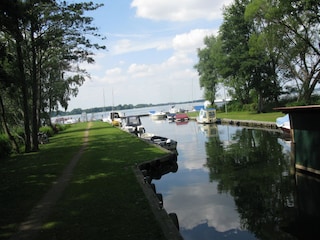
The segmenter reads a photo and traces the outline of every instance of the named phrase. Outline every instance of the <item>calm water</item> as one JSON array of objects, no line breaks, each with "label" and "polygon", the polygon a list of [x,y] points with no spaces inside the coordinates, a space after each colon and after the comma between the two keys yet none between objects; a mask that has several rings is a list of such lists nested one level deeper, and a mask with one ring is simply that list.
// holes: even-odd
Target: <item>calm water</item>
[{"label": "calm water", "polygon": [[160,180],[154,180],[157,192],[163,194],[164,208],[169,212],[175,212],[178,216],[181,235],[185,239],[306,239],[310,230],[314,234],[319,222],[320,211],[318,206],[320,202],[319,181],[294,173],[291,162],[291,143],[283,140],[278,132],[265,131],[225,125],[199,125],[193,121],[179,125],[165,121],[154,121],[149,117],[142,117],[142,122],[148,132],[178,140],[178,172],[163,175]]}]

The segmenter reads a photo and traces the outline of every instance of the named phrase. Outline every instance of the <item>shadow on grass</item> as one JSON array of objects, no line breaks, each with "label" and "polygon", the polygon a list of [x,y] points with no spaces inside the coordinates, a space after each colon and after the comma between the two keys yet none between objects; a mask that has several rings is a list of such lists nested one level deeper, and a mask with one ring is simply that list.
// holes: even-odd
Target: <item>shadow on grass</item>
[{"label": "shadow on grass", "polygon": [[53,214],[43,227],[44,228],[39,239],[55,238],[60,239],[102,239],[106,238],[115,239],[164,239],[162,232],[157,223],[142,190],[137,182],[136,177],[132,170],[132,165],[164,155],[163,151],[153,146],[147,144],[136,137],[113,127],[107,129],[96,127],[96,123],[90,131],[89,144],[74,172],[72,180],[63,197],[59,202],[56,207]]},{"label": "shadow on grass", "polygon": [[[156,158],[165,154],[162,150],[147,144],[136,137],[124,132],[103,122],[94,122],[89,132],[89,142],[74,172],[72,180],[44,226],[38,239],[103,239],[107,236],[113,239],[164,239],[156,222],[148,204],[131,168],[135,164]],[[28,216],[31,209],[51,187],[53,182],[57,179],[66,166],[81,147],[83,141],[86,124],[75,124],[65,131],[58,134],[51,138],[49,144],[40,146],[40,152],[14,156],[6,161],[0,163],[1,170],[0,192],[1,216],[7,216],[0,219],[0,239],[8,239],[16,230],[20,223]]]},{"label": "shadow on grass", "polygon": [[72,157],[80,148],[83,141],[83,134],[86,124],[72,126],[65,131],[58,134],[51,138],[49,143],[44,145],[40,145],[40,150],[36,152],[18,155],[15,155],[10,158],[0,162],[0,173],[1,177],[0,182],[0,216],[7,216],[0,218],[0,239],[6,239],[14,233],[19,225],[29,214],[32,208],[51,187],[53,183],[59,176],[64,168],[69,162]]}]

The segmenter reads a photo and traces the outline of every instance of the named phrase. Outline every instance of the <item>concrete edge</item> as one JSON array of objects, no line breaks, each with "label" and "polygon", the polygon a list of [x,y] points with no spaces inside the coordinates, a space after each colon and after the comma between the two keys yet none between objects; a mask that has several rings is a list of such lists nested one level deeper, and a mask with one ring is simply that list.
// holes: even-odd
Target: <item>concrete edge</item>
[{"label": "concrete edge", "polygon": [[[133,170],[142,189],[148,201],[152,211],[156,219],[159,224],[166,239],[171,240],[181,240],[183,239],[177,227],[172,220],[167,212],[163,207],[163,203],[161,202],[156,194],[152,188],[151,184],[150,184],[146,181],[144,176],[140,169],[139,170],[139,165],[133,167]],[[160,158],[142,163],[143,164],[159,160],[161,161],[168,158],[172,154],[170,154]]]}]

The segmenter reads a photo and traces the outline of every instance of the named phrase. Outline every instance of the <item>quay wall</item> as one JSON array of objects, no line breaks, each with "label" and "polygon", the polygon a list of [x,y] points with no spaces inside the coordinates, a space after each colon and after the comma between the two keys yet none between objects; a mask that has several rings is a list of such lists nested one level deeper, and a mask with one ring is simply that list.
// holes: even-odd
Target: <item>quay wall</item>
[{"label": "quay wall", "polygon": [[278,126],[277,128],[276,123],[263,121],[245,120],[236,120],[223,118],[222,120],[221,118],[221,123],[224,124],[228,124],[240,126],[256,127],[267,128],[274,129],[278,129]]}]

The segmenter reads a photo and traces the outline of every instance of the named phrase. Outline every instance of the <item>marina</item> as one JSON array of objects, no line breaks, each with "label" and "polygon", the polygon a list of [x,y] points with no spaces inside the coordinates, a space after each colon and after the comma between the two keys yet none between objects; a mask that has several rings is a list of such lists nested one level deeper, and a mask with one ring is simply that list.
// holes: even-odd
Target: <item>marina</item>
[{"label": "marina", "polygon": [[163,207],[167,212],[176,213],[179,223],[179,231],[184,239],[305,239],[315,234],[319,221],[320,211],[318,205],[320,198],[320,182],[317,178],[313,178],[296,172],[293,163],[291,141],[282,138],[281,132],[270,129],[257,129],[249,127],[226,124],[226,125],[215,124],[205,125],[197,124],[194,120],[182,125],[165,121],[154,121],[148,117],[142,117],[142,121],[147,131],[153,132],[174,139],[178,142],[177,170],[164,173],[151,181],[155,186],[157,193],[162,195]]},{"label": "marina", "polygon": [[[127,115],[139,115],[146,132],[176,141],[177,160],[175,167],[166,166],[154,173],[150,183],[154,187],[157,197],[161,195],[161,203],[166,212],[175,214],[179,227],[179,232],[184,239],[287,239],[292,240],[307,239],[317,234],[317,228],[320,224],[320,181],[318,176],[306,175],[304,171],[299,171],[299,161],[304,160],[304,156],[311,156],[312,150],[308,148],[308,155],[301,147],[299,141],[285,138],[275,122],[246,121],[227,119],[221,119],[221,124],[199,124],[194,118],[184,122],[177,122],[166,119],[156,119],[145,113],[146,109],[135,109],[124,114]],[[309,147],[317,143],[311,130],[311,137],[304,138],[305,146]],[[293,136],[303,136],[306,131],[295,130]]]}]

